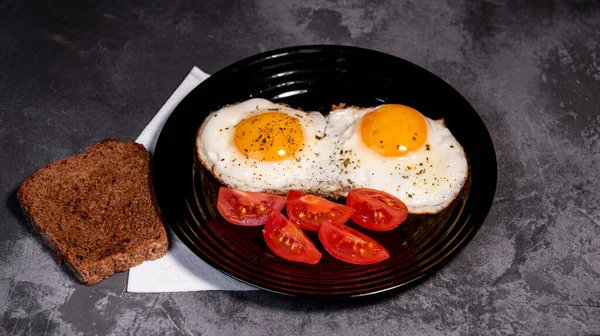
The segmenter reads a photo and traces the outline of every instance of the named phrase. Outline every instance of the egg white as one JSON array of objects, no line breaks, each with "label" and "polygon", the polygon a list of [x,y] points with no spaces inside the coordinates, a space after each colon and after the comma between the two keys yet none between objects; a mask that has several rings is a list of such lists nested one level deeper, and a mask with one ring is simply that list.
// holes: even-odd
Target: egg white
[{"label": "egg white", "polygon": [[465,183],[468,172],[468,163],[463,149],[442,122],[437,122],[426,117],[427,137],[422,147],[401,157],[384,157],[373,151],[363,144],[360,133],[360,119],[375,108],[348,108],[332,111],[327,118],[327,136],[337,137],[334,162],[340,172],[340,183],[344,191],[359,188],[370,188],[387,192],[397,197],[407,205],[410,214],[431,214],[439,212],[449,205],[457,196]]},{"label": "egg white", "polygon": [[[247,101],[225,107],[210,114],[199,129],[196,144],[199,161],[218,179],[229,187],[245,191],[268,192],[282,194],[294,189],[317,195],[331,197],[343,197],[354,188],[370,188],[387,192],[401,199],[412,214],[432,214],[441,211],[455,199],[466,181],[469,167],[463,148],[442,123],[425,117],[427,128],[427,138],[421,148],[402,157],[383,157],[362,143],[360,132],[360,119],[375,108],[348,107],[331,111],[326,117],[317,112],[305,112],[262,99],[252,99]],[[235,127],[246,118],[275,110],[296,118],[300,123],[305,136],[301,151],[296,152],[295,156],[281,161],[273,162],[259,161],[247,158],[239,152],[234,143]]]},{"label": "egg white", "polygon": [[[227,106],[210,114],[205,120],[198,133],[196,147],[200,161],[218,179],[229,187],[245,191],[268,192],[284,194],[291,189],[313,192],[329,188],[338,180],[336,170],[326,169],[330,162],[330,156],[333,146],[331,139],[325,137],[326,118],[318,112],[306,112],[270,102],[269,100],[254,98],[238,104]],[[285,160],[273,162],[259,161],[247,158],[238,150],[234,143],[235,127],[246,118],[262,113],[276,111],[295,118],[300,122],[304,136],[304,140],[301,150],[297,151],[295,155]]]}]

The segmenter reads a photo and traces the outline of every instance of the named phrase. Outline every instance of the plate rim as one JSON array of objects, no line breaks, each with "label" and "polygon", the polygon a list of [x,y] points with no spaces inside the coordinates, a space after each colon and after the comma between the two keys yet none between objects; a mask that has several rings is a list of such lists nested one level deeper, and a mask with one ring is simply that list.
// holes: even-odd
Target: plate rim
[{"label": "plate rim", "polygon": [[[189,92],[178,104],[166,120],[158,136],[152,160],[152,181],[156,196],[156,202],[164,221],[174,232],[181,241],[199,258],[215,269],[229,277],[256,288],[279,294],[316,299],[355,299],[369,297],[377,297],[413,287],[436,273],[454,259],[471,241],[485,222],[492,208],[496,194],[498,181],[498,164],[493,140],[485,123],[477,111],[462,94],[446,81],[427,69],[402,58],[376,50],[345,45],[325,44],[311,44],[307,45],[293,46],[266,51],[243,58],[223,68],[216,72]],[[255,284],[230,273],[216,263],[208,261],[201,255],[197,249],[192,248],[193,243],[188,241],[179,225],[169,220],[164,208],[160,203],[156,185],[160,184],[155,173],[158,164],[156,158],[161,156],[162,150],[166,135],[164,131],[176,118],[180,107],[192,100],[196,92],[207,83],[211,83],[211,78],[218,78],[220,74],[234,71],[249,64],[266,59],[288,55],[289,53],[310,52],[337,52],[341,54],[348,53],[365,53],[388,58],[396,62],[401,62],[409,66],[418,68],[444,83],[446,88],[450,89],[472,110],[479,120],[487,136],[486,143],[491,146],[488,159],[492,159],[494,168],[492,172],[487,172],[493,179],[492,191],[486,192],[490,199],[485,206],[485,212],[473,233],[469,233],[459,245],[449,255],[426,271],[405,282],[372,292],[348,295],[306,295],[281,291]]]}]

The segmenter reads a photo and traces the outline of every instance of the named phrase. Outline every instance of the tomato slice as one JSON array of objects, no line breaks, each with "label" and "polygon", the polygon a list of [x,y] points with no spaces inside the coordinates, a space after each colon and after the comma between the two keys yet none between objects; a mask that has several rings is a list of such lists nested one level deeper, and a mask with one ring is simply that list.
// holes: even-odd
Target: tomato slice
[{"label": "tomato slice", "polygon": [[311,264],[317,264],[320,260],[322,256],[316,247],[301,229],[291,222],[280,213],[273,213],[268,219],[263,231],[263,235],[267,245],[276,255],[287,260],[298,262],[303,262]]},{"label": "tomato slice", "polygon": [[299,191],[292,190],[288,192],[286,210],[289,219],[293,222],[297,224],[302,228],[307,230],[318,231],[322,223],[326,222],[335,225],[342,225],[351,218],[354,210],[346,206],[329,201],[323,198],[311,195],[307,195]]},{"label": "tomato slice", "polygon": [[268,218],[272,213],[281,211],[284,207],[286,202],[286,197],[272,194],[249,192],[245,192],[223,187],[221,187],[218,195],[217,208],[219,212],[225,219],[231,223],[244,226],[257,226],[265,224]]},{"label": "tomato slice", "polygon": [[324,222],[318,234],[320,240],[324,247],[330,254],[336,258],[349,263],[363,265],[376,263],[389,258],[389,252],[380,244],[371,238],[347,226],[336,226]]},{"label": "tomato slice", "polygon": [[394,196],[385,192],[366,188],[362,188],[353,190],[348,194],[346,204],[349,207],[353,208],[355,211],[351,219],[358,224],[368,229],[379,231],[387,231],[395,228],[406,220],[408,212],[406,205],[400,200]]}]

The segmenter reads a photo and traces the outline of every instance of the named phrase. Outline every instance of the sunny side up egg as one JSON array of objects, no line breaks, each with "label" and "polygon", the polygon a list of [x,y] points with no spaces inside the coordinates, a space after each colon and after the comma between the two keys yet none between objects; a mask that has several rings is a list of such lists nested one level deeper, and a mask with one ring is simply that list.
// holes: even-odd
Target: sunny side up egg
[{"label": "sunny side up egg", "polygon": [[402,105],[388,104],[373,108],[345,108],[332,111],[326,117],[317,112],[305,112],[262,99],[252,99],[241,103],[227,106],[210,114],[199,129],[196,144],[199,161],[219,180],[228,186],[240,190],[284,194],[293,189],[321,196],[337,198],[344,196],[354,188],[368,188],[385,191],[401,199],[412,214],[432,214],[441,211],[456,198],[466,181],[469,167],[462,147],[443,123],[429,119],[416,110]]},{"label": "sunny side up egg", "polygon": [[324,140],[326,121],[325,117],[318,112],[305,112],[257,98],[236,104],[227,106],[210,114],[199,129],[196,144],[199,160],[219,180],[230,187],[244,191],[267,192],[285,194],[291,189],[306,191],[318,190],[334,184],[338,181],[338,176],[329,176],[335,172],[325,169],[330,163],[329,155],[334,145],[330,139]]},{"label": "sunny side up egg", "polygon": [[468,173],[468,164],[462,147],[443,124],[425,117],[415,109],[402,105],[389,104],[370,109],[354,108],[339,109],[330,113],[327,118],[327,136],[338,138],[335,150],[335,162],[341,174],[340,181],[344,189],[367,188],[385,191],[397,197],[407,205],[410,214],[431,214],[439,212],[449,205],[457,196],[465,183]]}]

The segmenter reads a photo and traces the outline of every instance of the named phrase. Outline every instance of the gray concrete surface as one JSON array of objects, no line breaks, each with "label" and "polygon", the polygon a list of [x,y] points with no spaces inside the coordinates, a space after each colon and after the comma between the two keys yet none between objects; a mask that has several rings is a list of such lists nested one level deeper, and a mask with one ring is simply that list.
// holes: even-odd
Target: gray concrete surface
[{"label": "gray concrete surface", "polygon": [[[600,40],[600,3],[596,1],[516,1],[512,0],[332,1],[135,1],[128,4],[106,1],[32,1],[0,0],[0,183],[4,202],[0,208],[0,334],[21,335],[33,334],[246,335],[500,335],[523,334],[550,335],[600,335]],[[390,53],[425,67],[450,83],[472,103],[488,126],[497,150],[499,179],[495,202],[485,224],[470,244],[449,265],[420,286],[382,301],[357,305],[328,302],[306,302],[263,292],[243,293],[211,292],[160,294],[126,294],[126,272],[90,288],[77,283],[41,243],[21,214],[14,193],[20,182],[39,168],[105,138],[134,139],[194,64],[211,73],[243,57],[274,48],[309,43],[333,43],[355,45]]]}]

